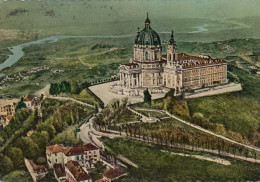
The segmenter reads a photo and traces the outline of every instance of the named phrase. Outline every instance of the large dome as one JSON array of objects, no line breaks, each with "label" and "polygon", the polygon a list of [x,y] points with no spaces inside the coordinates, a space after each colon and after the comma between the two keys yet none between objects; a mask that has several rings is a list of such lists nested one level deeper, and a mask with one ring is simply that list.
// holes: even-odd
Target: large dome
[{"label": "large dome", "polygon": [[161,45],[161,43],[159,35],[150,27],[150,23],[151,23],[147,13],[147,17],[145,21],[145,27],[140,33],[138,29],[138,33],[135,40],[135,44],[142,45],[152,45],[156,46],[157,45]]},{"label": "large dome", "polygon": [[135,44],[144,45],[161,45],[161,43],[159,35],[151,28],[148,29],[144,28],[141,32],[140,31],[136,37]]}]

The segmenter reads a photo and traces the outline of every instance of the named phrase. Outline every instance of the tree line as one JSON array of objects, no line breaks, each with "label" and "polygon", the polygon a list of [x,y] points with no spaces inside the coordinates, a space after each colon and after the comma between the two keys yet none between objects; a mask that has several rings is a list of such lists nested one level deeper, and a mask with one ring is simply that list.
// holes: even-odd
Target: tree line
[{"label": "tree line", "polygon": [[100,130],[107,129],[109,125],[115,124],[116,119],[117,119],[122,112],[126,109],[128,103],[128,99],[126,98],[124,98],[120,101],[119,99],[115,99],[110,102],[101,112],[95,116],[93,120],[95,127],[96,125],[99,129]]},{"label": "tree line", "polygon": [[91,84],[87,82],[85,82],[81,84],[80,84],[76,82],[71,82],[63,81],[59,83],[51,83],[50,87],[49,92],[51,95],[57,95],[61,93],[62,93],[79,94],[82,90],[90,86]]},{"label": "tree line", "polygon": [[[235,144],[205,133],[201,132],[197,130],[188,129],[184,127],[168,124],[170,125],[144,125],[141,123],[127,123],[120,125],[116,125],[116,121],[115,118],[119,116],[123,111],[121,111],[127,107],[122,107],[119,109],[113,109],[113,106],[109,105],[107,109],[106,107],[94,120],[94,126],[98,128],[101,131],[105,131],[111,126],[119,131],[120,135],[125,135],[126,137],[133,138],[141,140],[158,145],[169,147],[181,146],[184,150],[186,146],[190,146],[194,150],[198,151],[198,149],[217,150],[220,155],[221,152],[225,152],[230,154],[253,158],[257,159],[259,155],[256,151],[247,148],[240,145]],[[114,106],[118,105],[118,101],[113,103]]]}]

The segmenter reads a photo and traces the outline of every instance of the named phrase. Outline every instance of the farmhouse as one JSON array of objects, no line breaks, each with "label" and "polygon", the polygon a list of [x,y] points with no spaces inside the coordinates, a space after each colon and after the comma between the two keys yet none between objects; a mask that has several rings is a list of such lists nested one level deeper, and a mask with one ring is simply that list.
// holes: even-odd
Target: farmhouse
[{"label": "farmhouse", "polygon": [[151,27],[151,22],[147,13],[147,17],[145,21],[145,26],[142,31],[138,31],[133,48],[134,50],[134,56],[129,63],[120,65],[120,84],[121,90],[116,92],[122,92],[121,94],[128,94],[130,95],[133,90],[148,88],[152,90],[163,90],[175,89],[175,95],[179,95],[181,91],[211,86],[219,85],[227,83],[227,64],[224,60],[216,58],[212,58],[209,56],[193,56],[183,53],[179,53],[174,38],[174,34],[172,30],[170,39],[168,43],[167,54],[162,55],[162,49],[160,37]]}]

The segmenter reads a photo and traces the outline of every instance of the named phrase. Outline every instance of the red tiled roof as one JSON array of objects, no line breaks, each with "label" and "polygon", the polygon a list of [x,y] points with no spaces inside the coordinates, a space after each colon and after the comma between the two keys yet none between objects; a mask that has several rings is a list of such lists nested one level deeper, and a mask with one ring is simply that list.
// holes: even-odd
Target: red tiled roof
[{"label": "red tiled roof", "polygon": [[126,173],[121,169],[119,168],[112,169],[112,168],[108,170],[103,173],[103,177],[104,176],[112,180]]},{"label": "red tiled roof", "polygon": [[74,147],[70,147],[63,150],[63,151],[66,156],[79,155],[84,154],[84,151],[82,147],[81,146],[78,146]]},{"label": "red tiled roof", "polygon": [[33,95],[29,95],[31,94],[28,95],[24,97],[24,101],[31,101],[37,96]]},{"label": "red tiled roof", "polygon": [[63,146],[65,145],[60,144],[56,144],[51,146],[46,147],[50,152],[54,153],[61,152],[65,149],[67,149]]},{"label": "red tiled roof", "polygon": [[213,59],[210,57],[207,58],[205,57],[192,56],[184,53],[179,53],[178,56],[178,60],[181,61],[188,60],[192,60],[195,62],[191,62],[183,63],[182,66],[184,68],[196,67],[208,65],[215,64],[225,63],[227,62],[221,59]]},{"label": "red tiled roof", "polygon": [[65,176],[65,170],[62,165],[61,163],[57,163],[59,164],[54,164],[53,168],[54,167],[55,174],[56,174],[58,178]]},{"label": "red tiled roof", "polygon": [[90,143],[86,144],[85,143],[82,147],[84,151],[97,150],[98,150],[98,148],[92,144]]},{"label": "red tiled roof", "polygon": [[87,180],[91,179],[91,178],[79,164],[78,162],[74,161],[68,161],[65,165],[66,167],[72,174],[76,180],[76,181],[80,181]]}]

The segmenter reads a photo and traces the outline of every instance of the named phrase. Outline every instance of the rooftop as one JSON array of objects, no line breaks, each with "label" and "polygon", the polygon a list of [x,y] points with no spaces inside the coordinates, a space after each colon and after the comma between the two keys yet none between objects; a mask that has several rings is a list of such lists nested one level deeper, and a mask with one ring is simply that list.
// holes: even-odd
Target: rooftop
[{"label": "rooftop", "polygon": [[103,177],[104,176],[110,179],[114,179],[123,175],[124,174],[126,174],[125,171],[121,170],[123,169],[118,168],[112,169],[112,168],[108,170],[103,173]]},{"label": "rooftop", "polygon": [[227,62],[221,59],[214,59],[208,56],[202,57],[203,56],[197,57],[199,56],[193,56],[183,53],[179,53],[178,56],[178,61],[183,61],[187,60],[189,62],[184,62],[182,63],[182,67],[185,68],[195,67],[214,64],[226,63]]},{"label": "rooftop", "polygon": [[37,96],[33,95],[30,94],[24,97],[24,101],[31,101]]},{"label": "rooftop", "polygon": [[45,147],[51,152],[54,153],[62,152],[64,149],[67,149],[63,146],[65,145],[60,144],[56,144],[54,145]]},{"label": "rooftop", "polygon": [[70,147],[63,150],[64,154],[67,156],[79,155],[84,154],[84,152],[83,147],[79,146],[75,146],[77,147]]},{"label": "rooftop", "polygon": [[97,150],[98,150],[98,148],[92,144],[90,143],[86,144],[85,143],[82,147],[84,151]]},{"label": "rooftop", "polygon": [[74,161],[68,161],[65,165],[66,167],[72,174],[76,180],[77,181],[82,181],[91,179],[91,178],[79,164],[78,162]]}]

